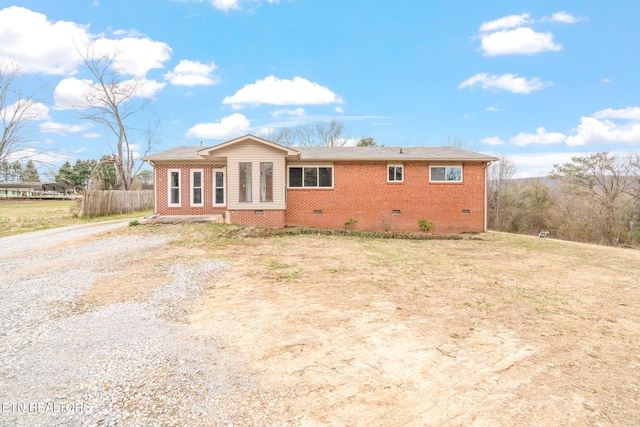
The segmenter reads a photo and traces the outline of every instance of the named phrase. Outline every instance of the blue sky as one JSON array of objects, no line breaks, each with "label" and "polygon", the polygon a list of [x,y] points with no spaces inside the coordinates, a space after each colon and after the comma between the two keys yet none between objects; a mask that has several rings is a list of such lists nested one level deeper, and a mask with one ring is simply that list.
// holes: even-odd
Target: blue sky
[{"label": "blue sky", "polygon": [[159,119],[157,152],[180,145],[214,144],[248,133],[263,135],[271,129],[335,118],[345,124],[349,138],[372,137],[384,145],[440,145],[457,138],[476,151],[512,157],[519,167],[519,177],[546,174],[554,163],[569,161],[571,156],[606,150],[621,153],[637,151],[640,144],[639,17],[640,3],[633,1],[454,1],[218,0],[41,0],[12,2],[0,1],[0,59],[20,64],[20,85],[38,95],[41,111],[23,148],[51,161],[97,158],[110,152],[108,134],[97,125],[81,119],[83,80],[90,78],[80,65],[76,46],[91,46],[98,51],[118,49],[123,80],[135,78],[144,80],[138,99],[149,99],[148,112],[131,126],[144,129],[149,119]]}]

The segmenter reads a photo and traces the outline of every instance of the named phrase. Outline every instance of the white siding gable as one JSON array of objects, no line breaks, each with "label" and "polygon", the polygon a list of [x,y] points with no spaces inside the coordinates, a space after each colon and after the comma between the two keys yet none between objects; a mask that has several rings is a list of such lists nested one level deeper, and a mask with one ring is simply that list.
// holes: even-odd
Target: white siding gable
[{"label": "white siding gable", "polygon": [[[286,172],[285,160],[286,152],[251,140],[237,142],[231,146],[219,149],[215,153],[216,157],[227,157],[227,179],[228,189],[227,194],[228,200],[227,205],[229,210],[279,210],[286,209],[285,190],[285,180]],[[260,162],[273,162],[273,202],[260,202]],[[239,202],[239,164],[245,162],[252,163],[252,202]]]}]

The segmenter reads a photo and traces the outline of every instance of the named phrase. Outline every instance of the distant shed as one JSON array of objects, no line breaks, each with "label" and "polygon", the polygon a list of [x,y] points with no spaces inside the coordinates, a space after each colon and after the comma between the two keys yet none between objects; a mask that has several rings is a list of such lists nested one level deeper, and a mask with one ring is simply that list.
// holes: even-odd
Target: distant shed
[{"label": "distant shed", "polygon": [[76,195],[74,187],[70,185],[54,182],[6,182],[0,184],[0,199],[75,199]]}]

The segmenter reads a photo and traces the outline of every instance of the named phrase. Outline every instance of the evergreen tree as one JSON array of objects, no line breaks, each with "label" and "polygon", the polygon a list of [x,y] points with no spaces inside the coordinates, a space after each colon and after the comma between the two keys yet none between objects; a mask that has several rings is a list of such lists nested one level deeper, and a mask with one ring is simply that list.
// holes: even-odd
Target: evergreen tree
[{"label": "evergreen tree", "polygon": [[70,164],[67,160],[60,168],[58,172],[55,176],[55,182],[71,185],[73,185],[73,179],[72,175],[73,175],[72,169]]},{"label": "evergreen tree", "polygon": [[143,184],[150,184],[153,180],[153,172],[149,170],[141,170],[136,176],[137,179]]},{"label": "evergreen tree", "polygon": [[10,181],[15,182],[19,182],[21,178],[22,172],[22,166],[19,162],[15,162],[11,164],[10,171]]},{"label": "evergreen tree", "polygon": [[104,190],[110,190],[117,189],[118,184],[117,179],[116,168],[111,156],[104,155],[95,166],[93,175],[94,183],[94,187]]},{"label": "evergreen tree", "polygon": [[83,191],[89,188],[91,184],[93,171],[95,167],[97,162],[94,160],[77,160],[72,169],[72,180],[76,191]]},{"label": "evergreen tree", "polygon": [[379,146],[373,137],[363,137],[358,141],[357,146],[360,147],[374,147]]},{"label": "evergreen tree", "polygon": [[5,159],[3,159],[0,163],[0,182],[7,182],[10,180],[11,172],[11,166],[9,162]]},{"label": "evergreen tree", "polygon": [[34,164],[30,159],[27,163],[20,176],[20,181],[27,182],[40,182],[40,179],[38,171]]}]

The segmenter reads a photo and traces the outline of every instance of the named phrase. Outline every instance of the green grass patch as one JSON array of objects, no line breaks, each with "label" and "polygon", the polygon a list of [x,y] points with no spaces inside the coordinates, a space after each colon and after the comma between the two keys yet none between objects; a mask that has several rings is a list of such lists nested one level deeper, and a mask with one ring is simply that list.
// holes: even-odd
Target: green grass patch
[{"label": "green grass patch", "polygon": [[77,207],[78,201],[68,200],[0,200],[0,237],[40,230],[78,224],[86,224],[109,220],[136,218],[151,214],[152,210],[121,215],[111,215],[103,217],[87,219],[77,217]]}]

